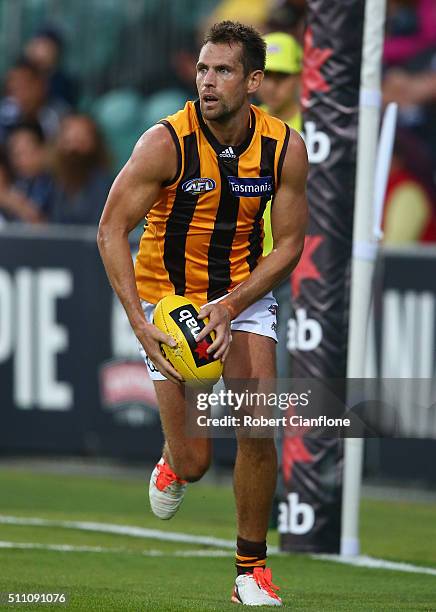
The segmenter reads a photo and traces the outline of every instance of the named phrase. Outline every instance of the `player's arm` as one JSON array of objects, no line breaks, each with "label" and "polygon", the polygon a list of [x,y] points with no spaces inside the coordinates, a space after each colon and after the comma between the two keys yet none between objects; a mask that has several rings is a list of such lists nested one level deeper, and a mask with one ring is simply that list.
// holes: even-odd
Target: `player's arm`
[{"label": "player's arm", "polygon": [[[228,316],[232,319],[271,290],[292,272],[299,260],[303,249],[307,220],[306,184],[308,168],[307,152],[304,142],[296,131],[292,131],[282,169],[281,178],[271,211],[271,223],[274,246],[273,251],[259,263],[247,280],[242,283],[228,296],[216,304],[205,306],[202,312],[210,318],[210,322],[197,338],[199,340],[217,326]],[[223,348],[217,340],[210,348],[210,352],[216,351],[215,356],[226,356],[228,347]]]},{"label": "player's arm", "polygon": [[177,153],[170,134],[165,126],[161,125],[152,128],[140,138],[129,160],[115,180],[108,197],[99,225],[97,241],[101,256],[110,282],[125,310],[133,330],[150,358],[162,374],[174,381],[178,381],[182,378],[163,356],[159,347],[159,341],[175,347],[175,341],[147,321],[141,306],[136,286],[133,264],[128,239],[128,235],[148,213],[157,198],[163,182],[170,180],[175,176],[177,169]]}]

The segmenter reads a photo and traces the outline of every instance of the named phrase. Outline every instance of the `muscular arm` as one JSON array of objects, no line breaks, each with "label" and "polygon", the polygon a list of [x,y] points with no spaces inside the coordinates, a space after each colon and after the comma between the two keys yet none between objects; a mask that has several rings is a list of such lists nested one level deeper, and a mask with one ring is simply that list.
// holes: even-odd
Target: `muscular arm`
[{"label": "muscular arm", "polygon": [[[210,316],[210,322],[196,339],[201,340],[217,323],[219,316],[226,318],[222,313],[223,305],[229,312],[230,318],[232,319],[275,287],[282,280],[289,275],[298,263],[303,249],[307,218],[306,184],[308,165],[306,148],[304,142],[297,132],[292,131],[284,161],[280,184],[275,197],[271,212],[271,222],[274,246],[273,250],[267,257],[263,258],[247,280],[242,283],[228,296],[215,305],[209,305],[204,308],[204,316]],[[212,351],[216,350],[216,357],[226,356],[227,350],[221,348],[218,342],[211,346]]]},{"label": "muscular arm", "polygon": [[160,351],[158,341],[174,345],[172,339],[147,322],[143,313],[136,287],[133,264],[127,236],[147,214],[156,200],[162,183],[173,178],[177,168],[177,157],[174,144],[166,127],[160,125],[152,128],[143,135],[138,142],[131,157],[117,177],[111,189],[100,221],[97,240],[101,256],[109,279],[125,310],[133,330],[149,356],[162,373],[172,380],[181,380],[180,376],[163,357]]}]

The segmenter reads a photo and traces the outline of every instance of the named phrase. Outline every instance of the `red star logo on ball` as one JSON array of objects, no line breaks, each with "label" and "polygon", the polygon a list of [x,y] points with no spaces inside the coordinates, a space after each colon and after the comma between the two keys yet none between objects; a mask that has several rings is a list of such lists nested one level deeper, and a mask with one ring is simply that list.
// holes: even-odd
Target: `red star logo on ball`
[{"label": "red star logo on ball", "polygon": [[321,278],[320,272],[312,258],[314,253],[325,237],[318,235],[310,235],[305,237],[305,243],[301,259],[291,275],[292,296],[296,298],[300,295],[301,282],[308,279],[317,280]]},{"label": "red star logo on ball", "polygon": [[199,357],[200,358],[208,360],[210,359],[211,355],[207,353],[207,349],[210,345],[205,338],[202,341],[197,344],[197,347],[194,352],[196,352]]},{"label": "red star logo on ball", "polygon": [[330,58],[333,53],[333,49],[329,48],[321,49],[313,46],[313,32],[310,27],[306,30],[304,42],[304,59],[302,81],[303,81],[302,100],[302,104],[304,107],[308,106],[312,91],[326,92],[330,90],[330,86],[326,81],[321,73],[321,68],[326,61]]}]

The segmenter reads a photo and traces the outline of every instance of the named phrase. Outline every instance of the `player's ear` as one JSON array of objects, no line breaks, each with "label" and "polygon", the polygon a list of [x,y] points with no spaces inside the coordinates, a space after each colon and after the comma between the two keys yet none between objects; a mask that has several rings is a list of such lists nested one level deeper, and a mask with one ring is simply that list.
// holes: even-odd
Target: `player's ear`
[{"label": "player's ear", "polygon": [[262,70],[255,70],[248,75],[248,93],[251,94],[255,93],[258,89],[263,81],[264,73]]}]

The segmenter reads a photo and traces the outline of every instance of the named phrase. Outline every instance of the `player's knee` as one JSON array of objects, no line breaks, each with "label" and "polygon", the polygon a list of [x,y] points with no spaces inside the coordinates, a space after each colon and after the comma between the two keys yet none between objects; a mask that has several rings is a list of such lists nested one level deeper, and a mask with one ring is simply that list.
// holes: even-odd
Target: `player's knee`
[{"label": "player's knee", "polygon": [[204,474],[206,473],[209,468],[210,462],[210,456],[200,456],[194,457],[192,456],[184,458],[179,464],[177,473],[180,478],[189,482],[195,482],[201,479]]}]

